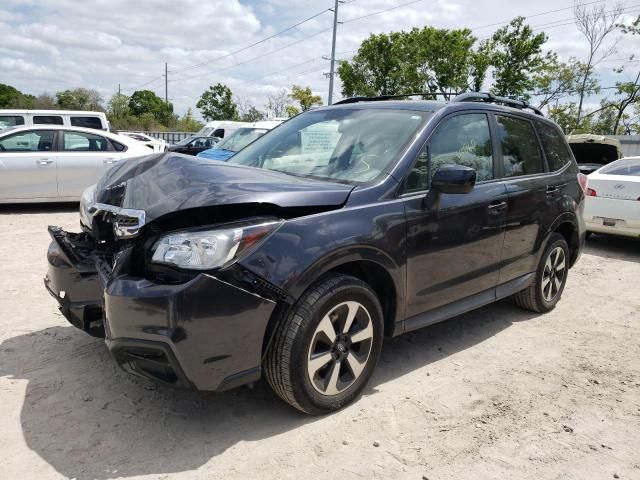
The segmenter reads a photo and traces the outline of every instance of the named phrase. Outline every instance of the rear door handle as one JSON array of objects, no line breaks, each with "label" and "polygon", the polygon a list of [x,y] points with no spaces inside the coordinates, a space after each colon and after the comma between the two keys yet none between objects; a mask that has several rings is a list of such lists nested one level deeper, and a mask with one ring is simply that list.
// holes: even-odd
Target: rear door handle
[{"label": "rear door handle", "polygon": [[547,194],[550,195],[554,195],[558,193],[559,193],[560,190],[558,186],[547,186],[546,191]]},{"label": "rear door handle", "polygon": [[36,160],[36,163],[39,165],[46,165],[50,164],[54,162],[55,161],[50,159],[44,158]]},{"label": "rear door handle", "polygon": [[498,210],[503,209],[507,206],[507,202],[502,200],[497,200],[492,202],[488,205],[488,209],[493,210]]},{"label": "rear door handle", "polygon": [[109,158],[110,159],[105,159],[104,158],[103,163],[107,164],[111,164],[115,163],[119,161],[119,159]]}]

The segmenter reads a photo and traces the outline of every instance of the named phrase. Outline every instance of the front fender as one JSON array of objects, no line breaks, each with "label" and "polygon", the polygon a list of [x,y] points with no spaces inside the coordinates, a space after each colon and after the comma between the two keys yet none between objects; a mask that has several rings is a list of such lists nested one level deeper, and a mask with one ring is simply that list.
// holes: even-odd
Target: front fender
[{"label": "front fender", "polygon": [[240,265],[280,288],[296,299],[322,274],[343,264],[355,261],[373,262],[388,271],[396,287],[399,302],[404,308],[404,298],[406,274],[406,234],[405,213],[401,201],[390,201],[353,208],[346,208],[288,220],[254,252],[240,261]]}]

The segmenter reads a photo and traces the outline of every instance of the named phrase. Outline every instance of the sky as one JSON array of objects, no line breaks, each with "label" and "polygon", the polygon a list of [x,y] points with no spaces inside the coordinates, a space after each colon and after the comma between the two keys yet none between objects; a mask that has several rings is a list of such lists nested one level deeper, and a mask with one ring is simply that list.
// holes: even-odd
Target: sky
[{"label": "sky", "polygon": [[[168,64],[168,96],[180,116],[191,107],[197,119],[201,116],[194,105],[208,86],[219,82],[229,85],[236,96],[261,108],[269,95],[296,84],[308,86],[326,102],[333,19],[333,0],[1,0],[0,5],[0,83],[9,84],[26,93],[36,94],[78,87],[95,88],[107,101],[119,88],[127,95],[138,89],[151,89],[164,98],[164,63]],[[372,33],[381,33],[431,25],[440,28],[471,28],[475,36],[482,40],[517,15],[525,16],[536,31],[543,31],[550,37],[544,48],[555,50],[564,61],[571,56],[582,58],[587,54],[584,39],[573,24],[573,0],[419,0],[405,6],[410,0],[345,0],[340,7],[336,47],[337,59],[351,59],[363,39]],[[640,67],[640,58],[628,60],[640,48],[640,36],[620,36],[616,52],[601,63],[598,70],[603,86],[613,86],[617,80],[629,80]],[[625,0],[626,20],[640,15],[640,0]],[[316,14],[315,18],[255,46],[247,47]],[[340,99],[340,82],[336,77],[334,99]],[[617,2],[613,0],[600,1],[611,11]],[[618,66],[626,67],[620,75],[612,71]],[[383,13],[375,13],[401,6]]]}]

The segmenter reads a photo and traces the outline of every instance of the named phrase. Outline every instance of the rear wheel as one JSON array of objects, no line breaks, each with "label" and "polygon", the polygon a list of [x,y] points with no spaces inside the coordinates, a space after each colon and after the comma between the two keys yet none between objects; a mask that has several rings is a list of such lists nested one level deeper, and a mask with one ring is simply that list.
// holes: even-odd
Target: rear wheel
[{"label": "rear wheel", "polygon": [[526,289],[515,294],[514,298],[517,305],[528,310],[540,313],[552,310],[560,299],[566,282],[568,270],[569,249],[566,241],[562,235],[555,233],[551,237],[548,245],[540,260],[533,284]]},{"label": "rear wheel", "polygon": [[287,315],[276,329],[273,343],[265,358],[265,371],[267,380],[273,389],[283,400],[306,413],[317,415],[337,410],[355,399],[365,386],[373,371],[381,349],[383,332],[383,319],[380,304],[375,294],[367,284],[354,277],[340,274],[331,274],[323,277],[306,292],[293,310]]}]

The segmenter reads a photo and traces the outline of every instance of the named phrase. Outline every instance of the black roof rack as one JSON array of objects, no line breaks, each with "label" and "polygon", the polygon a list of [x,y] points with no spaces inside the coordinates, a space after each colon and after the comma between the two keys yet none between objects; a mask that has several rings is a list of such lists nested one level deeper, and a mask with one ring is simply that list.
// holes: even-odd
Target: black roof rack
[{"label": "black roof rack", "polygon": [[541,110],[528,104],[527,102],[494,95],[490,93],[480,92],[467,92],[469,93],[464,93],[457,96],[450,101],[455,102],[481,102],[501,104],[507,106],[522,109],[529,109],[539,116],[544,116]]},{"label": "black roof rack", "polygon": [[414,96],[432,96],[449,96],[460,95],[456,92],[449,93],[441,92],[419,92],[417,93],[413,93],[392,95],[368,96],[358,96],[349,98],[333,103],[333,105],[338,105],[369,101],[381,101],[390,100],[398,98],[402,98]]}]

